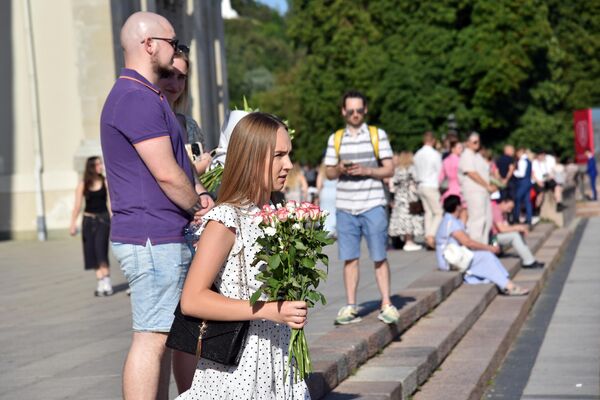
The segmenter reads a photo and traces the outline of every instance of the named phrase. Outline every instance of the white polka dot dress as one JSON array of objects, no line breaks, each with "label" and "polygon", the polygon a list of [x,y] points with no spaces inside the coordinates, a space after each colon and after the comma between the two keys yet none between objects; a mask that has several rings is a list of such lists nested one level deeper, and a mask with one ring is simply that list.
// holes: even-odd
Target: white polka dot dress
[{"label": "white polka dot dress", "polygon": [[[259,400],[310,399],[309,391],[304,381],[293,384],[293,374],[286,373],[288,358],[288,348],[291,330],[288,326],[265,320],[251,321],[245,346],[238,366],[227,366],[204,359],[199,360],[191,388],[179,396],[176,400],[227,400]],[[228,227],[236,228],[236,239],[225,265],[219,273],[214,284],[225,297],[240,299],[248,299],[258,288],[262,284],[254,278],[259,271],[260,264],[253,267],[250,265],[259,249],[256,240],[263,232],[253,220],[252,215],[260,210],[255,206],[236,210],[229,205],[218,205],[203,217],[203,228],[209,220],[216,220]],[[247,272],[248,292],[239,284],[244,281],[239,254],[240,250],[244,250]],[[238,217],[242,229],[238,229]]]}]

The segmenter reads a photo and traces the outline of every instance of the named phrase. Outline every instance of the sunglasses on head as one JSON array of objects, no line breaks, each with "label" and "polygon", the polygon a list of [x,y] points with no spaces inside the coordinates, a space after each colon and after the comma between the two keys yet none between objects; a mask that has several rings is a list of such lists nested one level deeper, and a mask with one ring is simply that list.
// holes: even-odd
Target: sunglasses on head
[{"label": "sunglasses on head", "polygon": [[346,109],[345,111],[345,115],[349,117],[350,116],[352,116],[355,112],[361,115],[364,115],[365,113],[365,108],[363,107],[364,108],[352,109]]},{"label": "sunglasses on head", "polygon": [[186,45],[182,44],[181,44],[177,46],[177,51],[186,55],[189,55],[190,51],[190,47]]}]

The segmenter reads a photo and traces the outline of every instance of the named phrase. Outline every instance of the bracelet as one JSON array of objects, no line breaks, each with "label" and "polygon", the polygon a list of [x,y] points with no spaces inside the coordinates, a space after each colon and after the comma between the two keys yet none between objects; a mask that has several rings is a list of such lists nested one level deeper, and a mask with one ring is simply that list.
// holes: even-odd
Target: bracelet
[{"label": "bracelet", "polygon": [[203,196],[203,195],[208,196],[212,198],[212,195],[207,191],[203,192],[202,192],[198,194],[198,197]]},{"label": "bracelet", "polygon": [[186,210],[187,213],[193,216],[199,211],[202,209],[202,206],[199,199],[198,200],[193,206]]}]

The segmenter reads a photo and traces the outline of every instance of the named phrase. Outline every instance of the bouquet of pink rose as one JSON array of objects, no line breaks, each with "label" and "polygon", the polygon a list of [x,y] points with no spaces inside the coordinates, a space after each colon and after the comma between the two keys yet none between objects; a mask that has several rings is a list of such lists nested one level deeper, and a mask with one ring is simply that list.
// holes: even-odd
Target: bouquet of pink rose
[{"label": "bouquet of pink rose", "polygon": [[[326,303],[324,295],[316,290],[320,282],[327,278],[327,272],[317,266],[319,262],[328,267],[328,256],[322,252],[324,246],[331,244],[335,241],[328,237],[328,232],[324,230],[324,221],[328,213],[312,203],[298,203],[291,201],[282,206],[265,206],[256,216],[265,234],[256,241],[262,248],[254,261],[254,265],[260,262],[265,263],[257,277],[263,284],[252,296],[250,300],[253,305],[264,293],[270,301],[286,300],[293,301],[306,301],[309,307],[313,307],[317,302]],[[289,367],[295,366],[294,372],[295,380],[304,379],[312,371],[312,367],[306,338],[303,329],[293,329],[288,349],[289,355]]]}]

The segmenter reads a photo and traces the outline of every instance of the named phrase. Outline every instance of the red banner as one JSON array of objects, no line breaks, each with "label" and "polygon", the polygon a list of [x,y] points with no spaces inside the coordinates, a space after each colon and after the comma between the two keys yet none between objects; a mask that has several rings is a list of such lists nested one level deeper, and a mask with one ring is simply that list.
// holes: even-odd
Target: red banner
[{"label": "red banner", "polygon": [[574,135],[575,153],[576,163],[581,164],[587,163],[587,158],[585,154],[585,150],[591,150],[593,153],[594,145],[593,141],[592,110],[590,109],[585,109],[583,110],[578,110],[574,111]]}]

